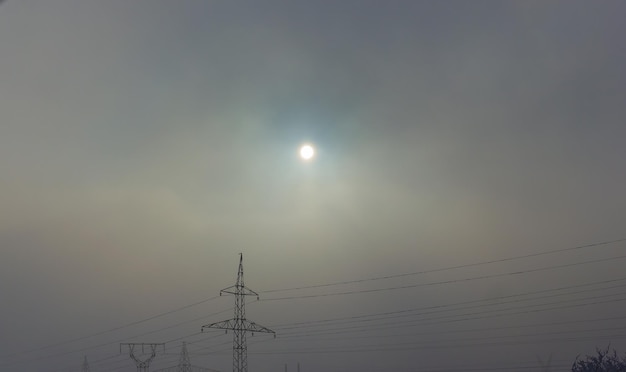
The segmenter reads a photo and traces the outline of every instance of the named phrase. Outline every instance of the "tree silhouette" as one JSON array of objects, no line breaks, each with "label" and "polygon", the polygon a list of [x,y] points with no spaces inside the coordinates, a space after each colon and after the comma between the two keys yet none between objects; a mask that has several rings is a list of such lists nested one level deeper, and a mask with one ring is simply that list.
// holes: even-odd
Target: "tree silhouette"
[{"label": "tree silhouette", "polygon": [[584,359],[579,359],[578,356],[572,366],[572,372],[626,372],[626,357],[620,358],[615,350],[611,352],[608,346],[606,350],[596,349],[596,355],[588,356]]}]

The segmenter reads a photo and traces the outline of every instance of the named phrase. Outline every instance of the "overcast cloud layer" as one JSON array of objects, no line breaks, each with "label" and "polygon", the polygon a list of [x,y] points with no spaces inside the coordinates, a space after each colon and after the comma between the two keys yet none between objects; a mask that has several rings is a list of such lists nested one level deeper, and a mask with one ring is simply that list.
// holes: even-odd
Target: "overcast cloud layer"
[{"label": "overcast cloud layer", "polygon": [[[625,3],[616,1],[402,1],[6,0],[0,7],[0,367],[1,371],[79,371],[85,355],[93,371],[135,371],[135,366],[119,342],[166,342],[151,370],[176,365],[182,340],[188,341],[193,365],[231,371],[231,334],[196,334],[202,325],[232,317],[233,298],[222,297],[131,326],[126,325],[216,296],[220,289],[234,284],[239,252],[243,252],[247,285],[261,294],[261,302],[250,299],[247,318],[278,331],[276,339],[261,334],[249,339],[249,371],[294,371],[299,361],[302,371],[408,371],[537,367],[552,355],[553,370],[566,370],[576,356],[609,345],[626,353],[624,272],[625,241],[512,260],[503,259],[626,238],[626,50]],[[295,153],[302,142],[314,142],[319,154],[313,163],[301,163]],[[491,264],[376,280],[359,281],[496,260]],[[330,283],[324,287],[277,291]]]}]

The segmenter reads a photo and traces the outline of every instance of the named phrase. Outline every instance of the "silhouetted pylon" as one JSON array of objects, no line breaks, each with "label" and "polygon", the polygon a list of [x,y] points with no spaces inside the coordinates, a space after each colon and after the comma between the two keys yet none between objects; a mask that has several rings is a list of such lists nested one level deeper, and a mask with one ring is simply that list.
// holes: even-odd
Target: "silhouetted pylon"
[{"label": "silhouetted pylon", "polygon": [[246,319],[245,310],[245,296],[255,295],[258,300],[259,294],[244,286],[244,280],[242,258],[241,252],[240,257],[237,280],[235,285],[224,289],[220,291],[220,296],[224,293],[233,294],[235,298],[234,318],[227,320],[202,326],[202,332],[206,328],[233,330],[233,372],[247,372],[248,363],[247,362],[247,350],[246,333],[262,332],[275,334],[274,331]]},{"label": "silhouetted pylon", "polygon": [[[149,372],[149,366],[152,361],[156,356],[157,347],[161,346],[164,348],[164,343],[120,343],[120,354],[123,345],[128,346],[129,352],[130,357],[135,361],[138,372]],[[141,347],[141,352],[144,353],[147,346],[150,351],[150,356],[143,360],[138,358],[135,354],[135,349],[136,345]]]},{"label": "silhouetted pylon", "polygon": [[188,353],[187,348],[186,342],[184,341],[183,340],[181,354],[179,360],[179,372],[190,372],[192,371],[192,367]]},{"label": "silhouetted pylon", "polygon": [[90,372],[90,367],[88,363],[87,358],[88,357],[84,356],[84,360],[82,366],[82,372]]}]

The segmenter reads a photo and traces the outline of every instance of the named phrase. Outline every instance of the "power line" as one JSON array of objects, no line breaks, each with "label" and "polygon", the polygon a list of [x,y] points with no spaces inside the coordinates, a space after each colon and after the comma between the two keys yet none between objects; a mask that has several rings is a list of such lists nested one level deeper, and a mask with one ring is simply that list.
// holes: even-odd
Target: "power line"
[{"label": "power line", "polygon": [[[510,315],[566,308],[591,305],[601,303],[609,303],[626,300],[626,299],[619,299],[608,301],[587,303],[583,304],[556,307],[545,309],[537,309],[524,311],[515,313],[490,315],[489,317]],[[423,319],[419,321],[438,319],[453,318],[458,316],[477,315],[492,313],[494,312],[519,309],[519,307],[512,307],[514,308],[492,310],[454,315],[428,319]],[[88,350],[112,344],[113,342],[109,342],[85,348],[78,350],[70,351],[59,354],[50,355],[32,359],[33,360],[39,360]],[[435,324],[468,320],[485,318],[485,316],[480,317],[455,319],[445,321],[441,321],[428,324]],[[572,300],[549,303],[528,305],[523,307],[532,307],[559,304],[567,302],[572,302]],[[352,327],[335,328],[341,330],[348,330],[357,331],[362,326],[350,326]],[[138,337],[160,331],[161,329],[155,330],[133,337]],[[167,341],[171,342],[183,339],[190,336],[189,334],[188,335]],[[404,321],[401,326],[404,327],[411,326]],[[377,327],[368,326],[367,330],[377,329]],[[575,299],[574,301],[588,300],[588,298],[583,299]],[[592,298],[601,298],[607,296],[597,296]],[[389,328],[389,325],[386,325],[381,328]],[[191,336],[199,334],[195,333],[190,335]],[[432,313],[436,313],[439,311],[433,311]],[[320,334],[330,334],[328,332]],[[344,333],[346,332],[334,332],[336,333]],[[416,314],[420,316],[425,314]],[[392,327],[395,323],[391,323]],[[171,326],[164,328],[172,328]],[[289,337],[289,333],[285,336]],[[451,309],[454,310],[461,310],[459,309]]]},{"label": "power line", "polygon": [[[396,278],[444,271],[490,264],[515,260],[576,250],[594,247],[603,246],[626,241],[626,238],[612,240],[571,247],[500,259],[467,264],[435,269],[402,274],[391,275],[372,278],[360,279],[331,283],[282,289],[276,289],[264,291],[261,293],[269,293],[296,290],[326,287],[340,285]],[[215,296],[194,303],[132,322],[102,331],[72,339],[46,345],[39,347],[10,354],[4,356],[3,359],[44,350],[99,336],[143,323],[190,308],[219,298],[221,296]],[[453,283],[461,281],[466,281],[483,279],[493,277],[520,274],[523,272],[512,273],[498,274],[496,276],[478,277],[408,286],[392,287],[388,288],[325,294],[264,299],[264,301],[271,301],[287,299],[333,296],[345,294],[364,293],[407,288],[423,286]],[[534,272],[532,271],[526,271],[522,273]],[[615,258],[616,259],[623,258],[623,256]],[[534,271],[539,271],[544,269],[538,269]]]},{"label": "power line", "polygon": [[[94,345],[76,350],[66,351],[59,353],[51,354],[27,359],[26,361],[34,361],[48,359],[85,351],[96,349],[125,341],[132,338],[140,337],[152,334],[181,325],[186,323],[190,323],[190,321],[186,321],[173,326],[169,326],[146,332],[141,334],[128,337],[121,338],[114,341],[107,342]],[[194,319],[192,321],[195,321],[206,318],[223,313],[231,309],[226,309],[221,311],[206,315],[200,318]],[[23,363],[26,362],[23,360],[17,361],[2,365],[5,367]],[[172,342],[180,339],[175,339],[167,342]],[[197,334],[200,332],[196,332],[191,335]],[[183,337],[188,337],[188,335]]]},{"label": "power line", "polygon": [[[337,285],[395,278],[408,276],[463,268],[496,263],[575,250],[592,247],[603,246],[619,242],[626,241],[626,238],[596,243],[575,247],[566,248],[495,260],[424,271],[373,278],[362,279],[296,288],[280,289],[265,291],[265,293],[311,288],[327,287]],[[296,298],[304,298],[328,296],[335,296],[344,294],[363,293],[441,284],[453,283],[498,277],[509,275],[515,275],[559,268],[568,267],[592,263],[597,263],[617,259],[626,258],[626,256],[619,256],[610,258],[532,269],[521,271],[477,277],[414,285],[367,290],[320,294],[316,295],[268,299],[265,301],[271,301]],[[216,296],[143,319],[103,331],[73,339],[43,346],[33,349],[11,354],[4,357],[6,358],[35,352],[99,336],[136,325],[195,306],[199,305],[218,298],[220,296]],[[183,322],[167,327],[159,330],[173,328],[189,322]],[[68,354],[68,352],[42,357],[46,358]],[[97,346],[100,347],[108,344],[102,344]],[[160,330],[148,332],[154,333]],[[36,358],[32,360],[37,360],[42,358]],[[83,351],[87,349],[82,349],[78,351]],[[91,349],[96,347],[87,348]]]},{"label": "power line", "polygon": [[[525,293],[484,299],[459,302],[449,304],[420,307],[416,308],[363,315],[313,321],[305,322],[292,323],[290,327],[278,326],[277,329],[282,330],[305,328],[321,325],[325,323],[334,323],[339,322],[340,324],[364,322],[368,322],[380,320],[393,319],[404,317],[436,313],[446,311],[454,311],[491,306],[495,306],[526,301],[532,301],[547,298],[552,298],[560,296],[565,296],[593,291],[620,288],[626,286],[626,284],[597,289],[597,288],[580,291],[563,293],[531,298],[500,302],[493,304],[487,304],[459,307],[454,306],[480,303],[525,296],[530,294],[534,294],[557,291],[562,289],[556,289]],[[419,311],[423,311],[417,314],[411,314]],[[536,304],[531,306],[540,306]],[[423,310],[432,310],[426,312]]]},{"label": "power line", "polygon": [[[474,343],[478,341],[501,340],[507,341],[507,339],[516,338],[521,338],[517,341],[531,341],[520,339],[522,338],[537,337],[559,335],[573,334],[588,333],[604,331],[617,331],[626,329],[626,327],[612,327],[610,328],[599,329],[559,331],[543,333],[522,334],[479,337],[469,337],[457,339],[420,341],[408,342],[404,341],[399,344],[397,343],[376,344],[354,345],[359,348],[380,347],[393,347],[399,345],[413,345],[420,346],[424,345],[433,346],[440,346],[439,344],[444,345],[448,343],[452,343],[456,345],[467,343]],[[626,335],[619,334],[620,338],[626,338]],[[335,349],[335,346],[329,346],[329,349]],[[602,337],[602,335],[594,335],[597,337]],[[585,336],[588,338],[594,337],[595,336]]]},{"label": "power line", "polygon": [[[336,318],[328,319],[273,325],[279,329],[287,329],[280,327],[287,326],[293,326],[310,324],[315,323],[321,323],[345,320],[349,320],[376,316],[380,316],[411,312],[422,310],[433,309],[450,306],[464,305],[468,304],[499,300],[532,295],[559,291],[577,288],[593,286],[601,284],[607,284],[626,280],[626,276],[622,278],[581,284],[547,289],[536,291],[532,291],[509,295],[476,300],[464,301],[446,305],[439,305],[415,308],[396,311],[386,312]],[[593,290],[599,290],[617,288],[625,285],[617,285]],[[584,290],[586,291],[571,292],[566,294],[582,293],[590,290]]]},{"label": "power line", "polygon": [[[87,351],[122,342],[127,340],[152,334],[176,327],[182,325],[187,324],[211,317],[232,310],[230,309],[226,309],[186,321],[153,330],[140,334],[127,337],[113,341],[91,346],[76,350],[67,351],[59,353],[42,356],[19,361],[11,362],[13,363],[2,365],[5,367],[27,362],[28,361],[33,361],[53,358],[75,353]],[[170,343],[198,335],[202,335],[202,332],[195,332],[183,336],[168,340],[164,344]],[[96,364],[100,361],[118,357],[118,354],[104,359],[93,361],[92,364]],[[70,369],[72,367],[65,367],[67,368],[59,369],[58,371]],[[209,337],[208,339],[215,338],[213,337]],[[219,334],[214,337],[220,336]],[[194,344],[192,342],[188,344]]]},{"label": "power line", "polygon": [[193,307],[213,300],[219,298],[219,296],[213,296],[213,297],[206,299],[187,305],[146,318],[111,328],[106,330],[72,339],[43,346],[36,348],[15,353],[4,356],[4,358],[9,358],[20,355],[31,353],[48,349],[84,340],[90,338],[99,336],[119,330],[130,327],[150,321],[161,317]]},{"label": "power line", "polygon": [[[552,327],[557,326],[609,321],[626,319],[626,316],[621,316],[619,317],[610,317],[559,322],[543,323],[527,324],[516,326],[490,327],[486,327],[455,330],[441,330],[426,332],[422,331],[417,333],[414,332],[401,334],[392,334],[380,335],[377,337],[391,337],[414,336],[439,335],[446,334],[469,333],[476,332],[497,331],[515,329],[526,329],[530,327]],[[307,333],[300,333],[284,336],[277,339],[279,341],[287,339],[301,338],[304,337],[310,338],[311,336],[342,335],[346,332],[329,332],[327,333],[319,333],[315,334]],[[337,340],[358,339],[362,339],[364,336],[352,336],[348,337],[337,337],[327,338],[327,340]],[[613,327],[611,330],[617,329]]]},{"label": "power line", "polygon": [[[108,345],[115,342],[107,342],[105,343],[72,351],[65,352],[51,355],[44,356],[32,359],[33,360],[38,360],[50,358],[69,354],[93,349]],[[132,337],[138,337],[146,335],[155,333],[164,329],[174,328],[177,325],[166,327],[156,330],[144,333],[140,335]],[[487,312],[476,312],[472,313],[460,314],[462,315],[470,315],[483,314]],[[491,310],[489,312],[501,311],[514,309],[516,308],[511,308],[507,309]],[[550,304],[540,304],[538,305],[530,305],[530,307],[543,305],[544,306]],[[597,282],[595,283],[591,283],[588,285],[594,285],[602,282]],[[538,310],[531,310],[522,313],[532,312]],[[498,314],[495,316],[502,316],[508,314]],[[129,338],[125,338],[116,342],[120,342],[125,340]],[[551,290],[537,291],[540,292],[550,291]],[[589,304],[575,305],[578,306],[588,305]],[[551,303],[551,304],[564,303],[562,302],[558,302],[556,303]],[[504,296],[507,297],[517,296],[516,295],[512,295],[510,296]],[[551,310],[549,309],[543,309],[541,311]],[[477,302],[475,300],[468,302]],[[228,311],[224,310],[218,313]],[[349,329],[355,327],[346,327]],[[561,307],[557,307],[556,309],[563,308]],[[17,363],[12,363],[8,365],[16,364]],[[608,303],[606,301],[600,303]],[[610,302],[616,302],[614,301],[607,301]],[[604,282],[610,282],[609,280]],[[575,287],[574,285],[569,287]],[[526,293],[521,295],[527,295]],[[488,300],[494,300],[493,298]],[[443,317],[439,317],[440,320]],[[187,321],[182,323],[188,323]],[[174,340],[180,340],[180,338]],[[621,280],[620,278],[616,280]],[[458,308],[454,310],[459,310]],[[211,315],[218,314],[215,313]],[[169,341],[174,341],[173,339]],[[447,316],[448,318],[451,316]]]},{"label": "power line", "polygon": [[[590,336],[588,337],[562,338],[558,338],[539,340],[530,340],[503,342],[473,343],[449,345],[419,344],[415,346],[409,346],[409,344],[404,343],[400,345],[396,344],[384,345],[373,345],[369,347],[348,349],[348,348],[317,349],[297,350],[290,350],[259,352],[250,353],[257,355],[274,355],[297,354],[333,354],[389,351],[397,352],[408,351],[436,349],[454,349],[471,347],[498,346],[515,346],[527,344],[572,342],[576,342],[588,340],[597,340],[597,336]],[[626,339],[626,335],[621,334],[605,336],[612,340],[618,340]]]},{"label": "power line", "polygon": [[[475,306],[440,310],[442,308],[480,302],[493,301],[508,298],[532,295],[533,294],[549,292],[580,287],[591,286],[624,280],[625,278],[602,281],[573,286],[563,287],[500,297],[481,300],[468,301],[452,304],[434,306],[390,312],[316,321],[311,322],[327,322],[341,320],[351,320],[375,316],[399,314],[424,310],[434,310],[436,311],[424,312],[414,315],[423,315],[440,313],[442,311],[456,311],[471,308],[500,305],[515,302],[535,300],[548,297],[533,298]],[[616,294],[548,303],[527,305],[521,308],[528,308],[558,304],[570,302],[601,298],[618,295]],[[34,359],[35,360],[68,354],[98,348],[115,342],[106,343],[60,354],[46,356]],[[499,312],[518,309],[521,307],[511,307],[506,309],[498,309],[479,312],[460,314],[461,315],[472,315]],[[144,333],[133,337],[139,337],[158,332],[167,329],[173,328],[179,325],[192,322],[186,321],[175,325],[162,328]],[[622,285],[604,288],[587,290],[567,293],[550,296],[550,298],[561,295],[569,295],[586,292],[622,287]],[[353,322],[361,322],[391,319],[400,317],[397,315],[381,318],[383,319],[367,319]],[[166,343],[182,340],[188,337],[201,334],[199,332],[169,340]],[[293,325],[295,326],[281,329],[288,329],[299,328],[310,322],[300,322],[285,325]],[[345,327],[338,329],[351,330],[362,328],[359,326]],[[316,334],[330,334],[345,333],[345,332],[322,332]],[[555,308],[526,311],[520,313],[555,309]],[[211,314],[212,316],[229,310],[225,310]],[[585,303],[572,306],[581,306],[590,305]],[[433,319],[449,318],[452,316],[445,316]],[[497,314],[496,316],[511,315],[509,314]],[[289,338],[291,334],[287,334],[283,337]],[[619,300],[607,301],[610,302],[621,301]],[[453,318],[460,315],[452,315]],[[367,329],[372,329],[369,325]],[[406,326],[407,322],[402,324]],[[559,309],[564,307],[556,307]],[[600,303],[606,303],[606,301]]]},{"label": "power line", "polygon": [[[454,372],[477,371],[490,371],[513,370],[513,371],[529,369],[532,370],[536,370],[542,367],[534,365],[538,362],[534,361],[532,362],[517,362],[521,364],[513,366],[509,365],[505,366],[497,366],[479,367],[475,365],[471,366],[457,367],[444,368],[430,369],[426,369],[420,368],[419,370],[411,371],[409,372]],[[567,368],[571,367],[571,363],[569,364],[564,364],[565,363],[569,363],[569,361],[561,361],[557,362],[562,364],[552,364],[551,367],[560,368]],[[338,370],[333,370],[333,372],[348,372],[352,371],[344,368],[344,369]],[[385,368],[384,372],[389,372]],[[528,365],[532,364],[533,366]],[[368,371],[372,372],[371,370]]]},{"label": "power line", "polygon": [[[543,309],[533,309],[507,313],[497,314],[492,313],[496,311],[515,310],[517,308],[512,308],[495,310],[491,310],[476,312],[421,319],[417,319],[410,322],[392,323],[386,323],[375,326],[369,326],[365,328],[362,326],[356,326],[340,327],[328,330],[320,331],[317,333],[310,333],[310,335],[344,334],[346,330],[355,333],[379,329],[402,328],[406,328],[416,326],[432,325],[448,323],[454,323],[466,321],[508,316],[513,315],[517,315],[547,311],[565,309],[595,305],[613,303],[626,301],[626,298],[602,301],[594,301],[586,303],[563,306],[559,306]],[[532,305],[531,306],[557,305],[561,302]],[[285,336],[298,335],[299,333],[284,334]],[[432,321],[427,323],[421,323],[426,321]]]},{"label": "power line", "polygon": [[588,244],[574,247],[570,247],[535,253],[499,259],[459,265],[442,268],[427,270],[401,274],[390,275],[370,278],[342,281],[316,285],[304,286],[270,290],[262,291],[262,293],[269,293],[308,289],[327,287],[331,286],[344,285],[372,281],[383,280],[402,277],[419,275],[438,272],[485,265],[489,264],[498,263],[546,255],[595,247],[601,246],[605,246],[616,243],[626,241],[626,238],[620,238],[620,239]]},{"label": "power line", "polygon": [[626,255],[623,255],[601,259],[591,260],[568,264],[555,265],[533,269],[521,270],[511,272],[496,274],[484,275],[467,278],[447,280],[443,281],[396,286],[382,288],[358,290],[340,292],[316,294],[310,295],[290,296],[264,299],[261,301],[274,301],[300,299],[337,296],[388,291],[395,290],[421,287],[464,282],[487,279],[525,274],[537,272],[578,266],[583,265],[617,260],[626,258]]}]

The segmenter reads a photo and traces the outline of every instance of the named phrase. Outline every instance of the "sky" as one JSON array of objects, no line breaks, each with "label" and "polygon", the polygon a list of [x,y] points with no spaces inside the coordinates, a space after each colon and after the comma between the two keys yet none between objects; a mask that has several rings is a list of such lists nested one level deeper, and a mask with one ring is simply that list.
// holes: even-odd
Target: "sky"
[{"label": "sky", "polygon": [[[617,1],[569,1],[177,0],[5,0],[0,7],[0,370],[5,371],[80,371],[85,356],[92,371],[135,371],[124,342],[162,343],[150,370],[176,366],[182,342],[186,340],[192,364],[221,371],[232,371],[232,333],[200,332],[201,326],[233,317],[234,298],[218,292],[235,283],[239,256],[242,252],[246,285],[261,296],[247,298],[247,319],[274,330],[277,336],[257,334],[248,338],[249,371],[267,372],[289,370],[338,372],[512,370],[566,370],[576,358],[609,346],[626,353],[626,240],[626,104],[626,3]],[[312,162],[297,158],[298,145],[312,142],[318,153]]]}]

